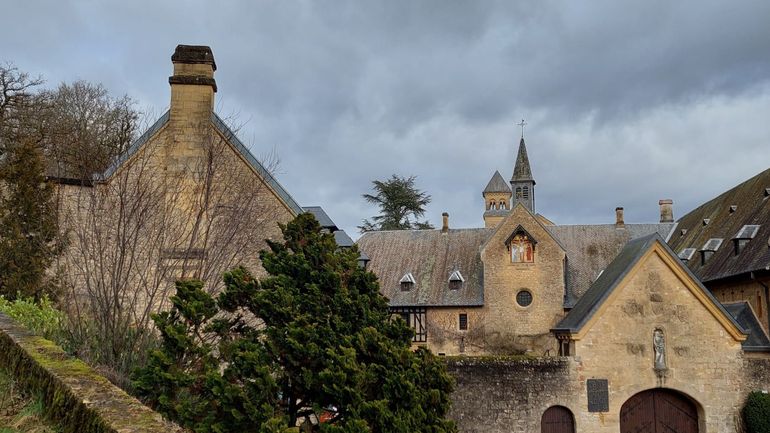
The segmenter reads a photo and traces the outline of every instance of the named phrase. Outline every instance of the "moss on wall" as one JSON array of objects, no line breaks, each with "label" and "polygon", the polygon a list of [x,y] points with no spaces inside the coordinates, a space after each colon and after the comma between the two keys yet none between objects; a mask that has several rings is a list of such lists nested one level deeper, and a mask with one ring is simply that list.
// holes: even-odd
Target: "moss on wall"
[{"label": "moss on wall", "polygon": [[5,315],[0,314],[0,365],[10,373],[20,385],[31,393],[42,395],[46,415],[60,425],[65,433],[149,432],[168,433],[183,432],[181,428],[165,421],[157,414],[109,382],[80,360],[70,357],[54,343],[32,334],[18,325]]}]

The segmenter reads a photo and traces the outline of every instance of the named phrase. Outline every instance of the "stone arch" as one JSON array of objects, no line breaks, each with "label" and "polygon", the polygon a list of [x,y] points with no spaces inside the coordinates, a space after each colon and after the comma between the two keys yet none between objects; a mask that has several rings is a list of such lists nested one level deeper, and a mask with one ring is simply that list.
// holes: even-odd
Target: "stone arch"
[{"label": "stone arch", "polygon": [[541,433],[575,433],[575,422],[573,414],[567,407],[556,405],[548,408],[543,414],[541,418]]},{"label": "stone arch", "polygon": [[665,388],[655,388],[638,392],[626,400],[620,409],[619,424],[621,433],[655,433],[670,428],[679,433],[698,433],[704,431],[704,419],[702,406],[693,398],[676,390]]}]

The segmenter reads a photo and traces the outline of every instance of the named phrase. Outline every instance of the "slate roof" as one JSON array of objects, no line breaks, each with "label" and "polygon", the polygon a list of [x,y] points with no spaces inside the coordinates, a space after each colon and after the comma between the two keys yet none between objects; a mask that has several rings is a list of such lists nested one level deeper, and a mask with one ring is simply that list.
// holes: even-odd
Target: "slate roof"
[{"label": "slate roof", "polygon": [[[596,312],[609,295],[617,286],[645,253],[658,241],[672,258],[678,260],[676,255],[665,242],[664,238],[657,233],[649,235],[629,241],[612,262],[579,300],[565,318],[560,321],[551,331],[558,332],[578,332]],[[724,308],[690,271],[684,267],[688,274],[704,293],[734,324],[741,332],[748,332]]]},{"label": "slate roof", "polygon": [[324,210],[319,206],[310,206],[301,208],[306,212],[313,214],[313,215],[322,227],[327,229],[332,232],[333,232],[339,229],[336,225]]},{"label": "slate roof", "polygon": [[484,188],[483,193],[511,193],[511,189],[508,183],[504,179],[500,173],[496,170],[486,187]]},{"label": "slate roof", "polygon": [[756,316],[747,301],[740,301],[738,302],[724,303],[723,306],[748,333],[748,338],[741,344],[744,351],[770,351],[770,340],[760,324]]},{"label": "slate roof", "polygon": [[675,225],[674,223],[662,223],[660,224],[626,224],[621,228],[613,224],[597,225],[578,225],[546,226],[546,230],[558,240],[567,253],[567,295],[565,301],[565,307],[572,307],[580,296],[584,294],[599,275],[615,258],[629,240],[658,232],[664,240]]},{"label": "slate roof", "polygon": [[523,136],[520,141],[517,157],[511,181],[531,181],[535,183],[532,175],[525,144]]},{"label": "slate roof", "polygon": [[[770,169],[767,169],[700,206],[684,216],[678,222],[677,229],[669,241],[671,248],[678,252],[686,248],[695,248],[699,250],[709,239],[716,238],[725,239],[720,248],[702,265],[698,254],[686,264],[702,281],[707,282],[755,271],[766,271],[770,265],[770,191],[765,190],[770,187]],[[756,234],[742,250],[737,257],[734,253],[733,239],[745,225],[760,225]],[[704,219],[709,219],[708,225],[703,224]],[[731,213],[731,206],[735,207]]]},{"label": "slate roof", "polygon": [[[379,278],[381,291],[390,301],[390,306],[482,306],[484,301],[483,288],[483,268],[480,255],[481,247],[495,229],[477,228],[479,229],[451,229],[444,233],[439,230],[421,230],[377,231],[364,233],[357,242],[360,250],[370,258],[368,269],[374,272]],[[456,268],[461,272],[465,280],[459,290],[449,290],[449,277]],[[408,291],[401,291],[399,280],[408,272],[412,273],[416,281],[415,287]]]}]

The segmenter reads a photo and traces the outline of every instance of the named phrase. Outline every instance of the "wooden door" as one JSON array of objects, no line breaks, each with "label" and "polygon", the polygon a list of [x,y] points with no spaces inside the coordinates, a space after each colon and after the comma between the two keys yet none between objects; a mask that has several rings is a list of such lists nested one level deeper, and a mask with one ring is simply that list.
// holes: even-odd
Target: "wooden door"
[{"label": "wooden door", "polygon": [[541,433],[574,433],[574,418],[570,410],[561,406],[552,406],[545,411],[541,420]]},{"label": "wooden door", "polygon": [[693,403],[682,395],[671,390],[655,389],[642,392],[633,396],[623,404],[620,414],[620,433],[698,433],[698,420],[697,409]]}]

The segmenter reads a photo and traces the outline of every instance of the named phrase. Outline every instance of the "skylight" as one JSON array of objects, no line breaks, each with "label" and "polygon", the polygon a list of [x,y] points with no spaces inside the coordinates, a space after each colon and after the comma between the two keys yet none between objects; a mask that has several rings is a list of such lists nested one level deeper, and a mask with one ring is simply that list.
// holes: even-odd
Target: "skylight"
[{"label": "skylight", "polygon": [[734,239],[753,239],[759,231],[760,225],[744,225],[734,237]]},{"label": "skylight", "polygon": [[678,255],[679,258],[684,261],[688,261],[692,259],[693,256],[696,251],[696,248],[684,248]]},{"label": "skylight", "polygon": [[723,239],[719,238],[710,238],[704,245],[701,250],[702,251],[717,251],[721,245],[723,241]]}]

